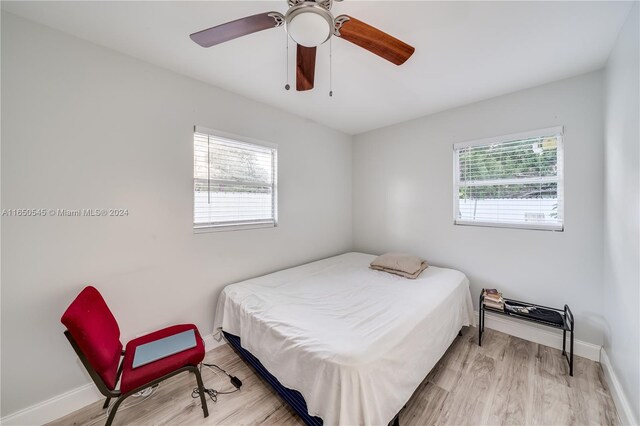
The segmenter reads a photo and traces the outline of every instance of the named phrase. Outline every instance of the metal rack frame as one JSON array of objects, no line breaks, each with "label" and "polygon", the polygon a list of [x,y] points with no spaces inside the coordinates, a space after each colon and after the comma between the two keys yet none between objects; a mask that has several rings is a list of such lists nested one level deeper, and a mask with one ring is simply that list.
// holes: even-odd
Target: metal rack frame
[{"label": "metal rack frame", "polygon": [[[484,304],[484,292],[484,287],[480,294],[479,303],[478,345],[482,347],[482,336],[484,332],[485,318],[485,311],[495,314],[510,317],[562,330],[563,332],[563,344],[562,353],[569,365],[569,370],[570,376],[573,376],[574,356],[574,340],[575,320],[572,312],[567,304],[564,305],[564,309],[559,309],[517,300],[505,298],[505,302],[512,302],[530,307],[534,307],[558,312],[563,317],[563,324],[561,325],[541,320],[521,314],[516,314],[487,307]],[[570,348],[568,354],[566,350],[567,331],[570,333]]]}]

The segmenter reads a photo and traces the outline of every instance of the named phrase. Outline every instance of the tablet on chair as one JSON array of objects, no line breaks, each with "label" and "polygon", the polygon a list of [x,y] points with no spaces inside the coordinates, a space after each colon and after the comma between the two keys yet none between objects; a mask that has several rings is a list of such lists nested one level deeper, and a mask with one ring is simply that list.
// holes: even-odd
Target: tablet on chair
[{"label": "tablet on chair", "polygon": [[189,349],[197,346],[194,330],[192,329],[141,345],[136,348],[132,365],[132,368],[136,368]]}]

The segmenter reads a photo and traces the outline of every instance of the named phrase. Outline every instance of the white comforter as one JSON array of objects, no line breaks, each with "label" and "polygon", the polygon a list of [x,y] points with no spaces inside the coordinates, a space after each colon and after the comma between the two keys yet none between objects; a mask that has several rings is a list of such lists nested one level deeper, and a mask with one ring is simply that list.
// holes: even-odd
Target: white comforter
[{"label": "white comforter", "polygon": [[250,351],[284,386],[300,391],[306,400],[310,414],[321,417],[326,425],[386,425],[399,411],[446,350],[462,326],[473,324],[473,310],[468,280],[462,272],[429,266],[415,281],[367,268],[375,256],[359,253],[348,253],[227,286],[220,296],[216,313],[215,326],[240,337],[244,348]]}]

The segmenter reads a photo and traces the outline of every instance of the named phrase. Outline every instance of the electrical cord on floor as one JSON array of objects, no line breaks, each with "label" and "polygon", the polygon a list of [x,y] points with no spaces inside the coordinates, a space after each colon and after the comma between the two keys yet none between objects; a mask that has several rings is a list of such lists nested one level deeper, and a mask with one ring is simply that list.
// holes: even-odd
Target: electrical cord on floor
[{"label": "electrical cord on floor", "polygon": [[[204,388],[204,392],[208,395],[211,400],[215,403],[217,402],[217,396],[221,394],[229,394],[237,392],[240,389],[236,388],[235,390],[226,392],[220,392],[212,388]],[[192,398],[199,398],[200,394],[200,392],[198,388],[194,388],[191,393]]]},{"label": "electrical cord on floor", "polygon": [[[126,405],[121,408],[117,411],[119,412],[132,407],[140,404],[150,398],[158,387],[158,384],[157,384],[139,392],[132,394],[132,397],[142,397],[142,399],[132,404]],[[107,410],[107,416],[110,415],[111,411],[113,407],[113,404],[110,404]]]},{"label": "electrical cord on floor", "polygon": [[[124,403],[119,407],[118,412],[119,413],[127,409],[138,405],[142,403],[151,397],[155,392],[159,385],[157,384],[139,392],[132,394],[132,397],[142,397],[139,401],[129,404]],[[92,426],[104,421],[110,414],[113,406],[113,404],[110,404],[107,409],[106,413],[93,420],[93,422],[88,424],[87,426]]]},{"label": "electrical cord on floor", "polygon": [[225,370],[218,366],[214,364],[210,364],[202,363],[202,365],[203,365],[211,369],[211,368],[215,368],[223,373],[229,377],[230,379],[231,384],[237,389],[239,389],[242,385],[242,381],[235,376],[233,376],[226,372]]},{"label": "electrical cord on floor", "polygon": [[[242,381],[235,376],[233,376],[228,373],[223,369],[215,364],[211,364],[201,363],[201,370],[202,366],[206,367],[217,375],[218,375],[217,371],[212,368],[215,368],[230,378],[230,383],[236,388],[231,391],[219,391],[215,389],[211,388],[204,388],[204,391],[215,404],[216,404],[218,395],[230,394],[239,391],[242,385]],[[197,387],[192,390],[191,398],[200,398],[200,391]]]}]

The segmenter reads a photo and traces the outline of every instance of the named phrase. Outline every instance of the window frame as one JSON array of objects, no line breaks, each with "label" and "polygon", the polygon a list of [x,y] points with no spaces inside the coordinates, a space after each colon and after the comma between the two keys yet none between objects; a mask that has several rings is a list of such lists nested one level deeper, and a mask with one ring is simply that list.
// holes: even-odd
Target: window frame
[{"label": "window frame", "polygon": [[[517,133],[462,142],[453,144],[453,224],[460,226],[473,226],[499,228],[507,228],[563,232],[565,224],[564,203],[565,198],[564,193],[564,126],[555,126],[547,128]],[[460,186],[459,153],[459,149],[469,147],[512,142],[520,140],[541,137],[550,136],[551,135],[560,135],[559,141],[557,147],[557,183],[558,205],[557,211],[561,220],[561,224],[553,223],[546,224],[534,223],[527,224],[525,223],[476,221],[462,220],[457,217],[459,210],[459,190]]]},{"label": "window frame", "polygon": [[[202,233],[228,231],[234,231],[267,228],[274,228],[278,227],[278,145],[273,143],[255,139],[239,135],[195,125],[194,127],[191,140],[193,168],[192,173],[192,222],[193,232],[197,234]],[[229,140],[231,142],[248,144],[273,150],[272,170],[273,176],[273,193],[272,200],[273,220],[262,222],[248,223],[226,222],[215,224],[211,223],[203,224],[195,224],[195,214],[196,210],[195,205],[195,133],[205,134],[211,137]]]}]

